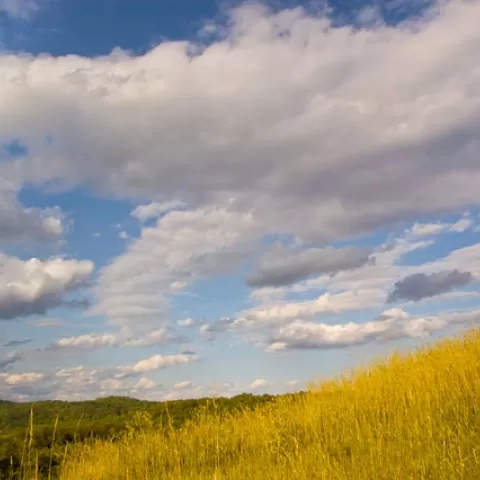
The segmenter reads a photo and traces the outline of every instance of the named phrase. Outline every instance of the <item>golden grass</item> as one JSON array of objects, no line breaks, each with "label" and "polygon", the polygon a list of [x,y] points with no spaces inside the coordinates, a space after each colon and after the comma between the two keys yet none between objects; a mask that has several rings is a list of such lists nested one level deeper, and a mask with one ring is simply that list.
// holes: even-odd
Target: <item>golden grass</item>
[{"label": "golden grass", "polygon": [[250,479],[401,480],[441,480],[480,479],[480,330],[475,330],[460,339],[450,339],[403,358],[398,353],[382,364],[373,365],[369,370],[353,373],[350,377],[312,387],[304,396],[284,398],[255,410],[220,418],[209,413],[177,430],[162,431],[151,428],[133,432],[116,442],[99,441],[91,445],[78,445],[68,451],[60,476],[61,480],[121,480],[205,479],[246,480]]}]

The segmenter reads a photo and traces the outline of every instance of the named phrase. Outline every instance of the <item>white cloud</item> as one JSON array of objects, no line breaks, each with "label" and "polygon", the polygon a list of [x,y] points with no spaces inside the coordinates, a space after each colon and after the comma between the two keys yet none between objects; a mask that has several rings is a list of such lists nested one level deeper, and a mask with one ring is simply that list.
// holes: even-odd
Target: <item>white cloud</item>
[{"label": "white cloud", "polygon": [[125,342],[124,346],[141,347],[146,347],[184,341],[186,340],[186,338],[165,327],[162,327],[151,331],[142,337],[138,337],[129,339]]},{"label": "white cloud", "polygon": [[173,388],[177,390],[191,388],[194,386],[194,382],[190,381],[182,381],[174,384]]},{"label": "white cloud", "polygon": [[58,258],[43,261],[36,258],[24,261],[14,257],[10,257],[0,252],[0,319],[12,319],[33,314],[42,314],[53,308],[65,305],[77,305],[77,301],[65,299],[65,295],[83,286],[93,271],[93,264],[89,261],[70,260]]},{"label": "white cloud", "polygon": [[[378,333],[376,329],[388,328],[387,323],[347,324],[329,324],[332,319],[345,313],[357,311],[367,315],[374,315],[373,311],[386,306],[389,291],[395,288],[396,280],[420,277],[423,290],[422,298],[412,297],[396,299],[406,301],[386,311],[397,318],[401,318],[399,312],[404,312],[400,307],[416,301],[452,300],[470,296],[477,296],[477,292],[452,292],[453,288],[464,285],[479,277],[480,271],[480,243],[453,251],[443,258],[422,264],[409,265],[401,261],[406,254],[432,246],[434,241],[414,240],[407,231],[405,238],[399,238],[379,247],[374,254],[376,263],[368,263],[358,269],[341,271],[334,275],[323,275],[292,286],[279,288],[276,296],[272,294],[257,298],[261,302],[258,306],[242,311],[233,317],[228,317],[209,323],[205,323],[200,326],[200,333],[209,340],[219,333],[238,333],[246,339],[260,345],[282,327],[282,337],[310,335],[310,328],[314,329],[317,335],[322,334],[326,343],[337,344],[337,337],[345,340],[350,333],[354,345],[358,338],[370,338]],[[299,301],[292,299],[290,295],[305,294],[313,295],[319,291],[323,292],[312,299]],[[282,349],[284,341],[277,338],[277,345],[272,345],[269,349]],[[322,318],[327,318],[329,323],[321,323]],[[457,270],[464,273],[456,274]]]},{"label": "white cloud", "polygon": [[255,379],[251,384],[249,388],[253,390],[255,390],[266,387],[268,384],[267,380],[263,379]]},{"label": "white cloud", "polygon": [[195,322],[192,318],[185,318],[187,319],[182,319],[177,321],[177,324],[182,327],[187,327],[192,326],[196,323]]},{"label": "white cloud", "polygon": [[63,214],[59,208],[47,209],[26,208],[21,205],[17,198],[17,187],[12,183],[0,178],[0,244],[11,244],[39,242],[46,242],[58,239],[63,233]]},{"label": "white cloud", "polygon": [[298,380],[282,381],[270,381],[266,379],[262,378],[257,378],[251,383],[242,389],[237,388],[235,393],[239,393],[244,391],[251,392],[255,394],[266,393],[275,395],[276,394],[282,394],[298,390],[298,386],[300,382]]},{"label": "white cloud", "polygon": [[58,377],[73,378],[77,378],[81,376],[88,376],[88,375],[92,376],[96,374],[97,370],[93,368],[88,368],[81,366],[66,368],[62,368],[57,371],[55,375]]},{"label": "white cloud", "polygon": [[[186,42],[165,42],[142,56],[132,57],[118,52],[103,58],[4,56],[0,58],[0,86],[2,110],[0,136],[20,136],[32,152],[30,157],[5,167],[5,176],[41,182],[56,177],[70,184],[87,181],[96,188],[152,200],[162,191],[162,199],[196,205],[238,199],[238,209],[254,209],[263,228],[326,241],[369,232],[376,228],[417,215],[457,210],[479,202],[477,149],[479,141],[480,97],[476,53],[480,40],[477,19],[480,9],[478,2],[451,1],[438,3],[425,18],[399,26],[375,26],[367,28],[333,27],[327,17],[312,17],[299,8],[272,13],[252,4],[233,10],[225,39],[218,40],[191,57],[192,46]],[[42,139],[56,131],[53,144],[47,146]]]},{"label": "white cloud", "polygon": [[87,399],[112,395],[136,395],[141,394],[143,396],[142,392],[149,391],[160,387],[156,382],[145,376],[135,379],[114,377],[115,372],[115,368],[95,369],[81,366],[58,370],[56,374],[56,379],[51,386],[51,392],[50,396],[62,400]]},{"label": "white cloud", "polygon": [[131,364],[124,365],[118,368],[119,373],[118,376],[120,378],[126,376],[144,373],[172,366],[191,363],[196,361],[199,359],[198,355],[191,354],[161,355],[158,354],[141,361]]},{"label": "white cloud", "polygon": [[339,348],[376,341],[386,341],[399,338],[416,337],[422,337],[443,329],[450,325],[462,325],[466,326],[480,322],[480,310],[448,313],[437,315],[412,317],[400,309],[392,309],[381,314],[378,319],[363,323],[350,322],[345,324],[330,324],[302,321],[298,320],[277,329],[265,351],[273,352],[296,349],[318,349]]},{"label": "white cloud", "polygon": [[219,392],[206,390],[200,386],[196,386],[192,384],[191,386],[183,388],[174,388],[170,391],[165,394],[161,396],[161,401],[171,401],[189,398],[187,399],[199,398],[207,396],[220,396],[216,394]]},{"label": "white cloud", "polygon": [[453,232],[462,233],[467,230],[470,229],[473,225],[473,221],[471,218],[467,217],[462,217],[464,218],[459,219],[456,223],[451,226],[450,230]]},{"label": "white cloud", "polygon": [[132,242],[127,251],[100,272],[97,290],[99,302],[91,309],[91,314],[108,316],[111,322],[139,329],[164,321],[172,283],[181,281],[187,284],[222,273],[228,273],[244,259],[249,248],[248,242],[255,227],[250,214],[239,214],[223,208],[208,208],[191,211],[174,211],[160,219],[154,227],[144,227],[140,238]]},{"label": "white cloud", "polygon": [[172,330],[166,327],[162,327],[147,332],[143,335],[137,335],[127,329],[123,329],[115,333],[103,333],[97,334],[91,333],[78,336],[66,337],[58,339],[49,347],[45,350],[66,349],[72,349],[89,350],[106,347],[135,347],[139,348],[144,347],[158,346],[172,343],[176,343],[187,340],[186,338],[177,334]]},{"label": "white cloud", "polygon": [[428,223],[424,224],[420,223],[415,223],[411,229],[411,236],[415,238],[431,236],[435,236],[444,231],[449,226],[444,223]]},{"label": "white cloud", "polygon": [[147,377],[141,377],[133,386],[134,391],[135,390],[149,390],[154,388],[158,385],[155,382]]},{"label": "white cloud", "polygon": [[[115,366],[111,365],[98,367],[82,366],[59,368],[55,371],[46,373],[35,372],[21,373],[14,373],[0,372],[0,397],[17,401],[28,401],[33,398],[37,399],[81,400],[112,395],[125,395],[159,400],[163,387],[152,379],[144,375],[145,373],[178,365],[184,365],[198,360],[199,356],[192,354],[180,354],[176,355],[156,355],[135,363]],[[183,394],[195,390],[199,390],[199,387],[184,385]]]},{"label": "white cloud", "polygon": [[474,222],[467,210],[456,222],[452,223],[439,222],[431,223],[420,223],[416,222],[408,232],[407,238],[416,239],[423,237],[430,237],[435,236],[441,233],[447,232],[462,233],[474,226]]},{"label": "white cloud", "polygon": [[300,301],[285,301],[266,304],[241,312],[234,318],[227,318],[208,324],[202,325],[201,332],[206,334],[233,329],[258,329],[290,322],[299,318],[311,318],[321,315],[327,315],[338,314],[375,307],[384,299],[385,295],[381,290],[372,289],[371,290],[348,291],[335,294],[325,293],[312,300]]},{"label": "white cloud", "polygon": [[412,238],[410,233],[406,231],[406,236],[389,241],[374,252],[375,264],[367,264],[358,269],[338,272],[334,277],[323,275],[306,281],[301,284],[282,289],[281,295],[286,296],[290,292],[305,294],[317,290],[325,290],[331,293],[345,292],[376,291],[379,296],[378,307],[386,300],[387,292],[393,288],[395,282],[411,275],[418,274],[428,275],[444,271],[451,271],[457,269],[461,271],[469,272],[475,277],[480,277],[480,260],[477,256],[480,252],[480,243],[454,250],[442,258],[421,264],[412,265],[404,261],[406,255],[413,252],[420,252],[434,245],[435,239],[419,240]]},{"label": "white cloud", "polygon": [[[0,139],[22,138],[29,155],[1,164],[0,209],[0,241],[56,239],[63,234],[62,212],[27,208],[16,197],[25,181],[40,185],[55,179],[67,187],[85,183],[96,190],[141,202],[130,214],[142,223],[140,236],[128,242],[125,253],[102,269],[94,293],[98,300],[88,313],[107,317],[110,323],[132,329],[127,333],[92,334],[58,340],[64,348],[96,348],[115,345],[146,346],[164,342],[171,299],[196,282],[235,270],[251,254],[264,250],[258,243],[270,234],[290,237],[299,250],[317,254],[327,243],[371,233],[405,221],[461,211],[479,204],[480,82],[477,53],[480,49],[480,3],[455,0],[437,3],[427,17],[392,27],[378,21],[377,12],[364,12],[361,19],[369,28],[333,27],[328,17],[309,15],[300,8],[273,13],[255,4],[233,10],[223,36],[192,56],[189,42],[166,42],[136,58],[120,52],[100,58],[0,55]],[[378,308],[397,281],[419,273],[425,276],[457,269],[480,275],[479,245],[460,249],[441,259],[420,266],[398,261],[407,253],[434,245],[433,237],[444,232],[464,232],[474,224],[467,215],[451,225],[438,221],[415,224],[405,237],[375,253],[375,264],[363,263],[355,269],[334,269],[335,276],[302,257],[292,286],[287,282],[264,282],[265,287],[251,294],[257,305],[200,329],[204,332],[265,329],[272,336],[268,349],[327,348],[438,330],[451,321],[441,316],[417,318],[400,309],[392,309],[373,321],[364,323],[332,324],[319,321],[342,313]],[[84,283],[93,271],[91,263],[65,260],[25,261],[4,256],[5,264],[0,267],[0,318],[44,312],[67,301],[65,295]],[[134,388],[126,377],[108,379],[84,369],[67,377],[81,393]],[[128,376],[187,361],[184,355],[155,356],[113,371]]]},{"label": "white cloud", "polygon": [[[255,4],[233,10],[226,35],[192,56],[188,42],[166,42],[137,58],[120,52],[101,58],[0,56],[0,137],[20,137],[31,154],[3,167],[5,179],[40,182],[58,178],[70,185],[85,181],[97,189],[146,200],[131,213],[141,219],[154,218],[183,201],[192,211],[170,211],[129,246],[126,253],[101,272],[98,290],[99,302],[91,313],[108,316],[112,322],[121,324],[165,320],[172,285],[188,284],[242,261],[244,254],[232,248],[241,240],[270,233],[294,234],[299,241],[326,242],[362,234],[414,216],[454,211],[479,203],[480,83],[475,53],[480,46],[479,3],[456,0],[440,3],[424,18],[398,26],[370,25],[368,29],[333,26],[327,17],[313,17],[300,8],[273,13]],[[43,140],[56,132],[51,146]],[[308,305],[317,308],[323,299]]]},{"label": "white cloud", "polygon": [[8,375],[4,375],[4,383],[8,385],[16,385],[14,386],[32,384],[36,383],[44,378],[44,374],[33,372],[27,372],[29,373],[12,374]]},{"label": "white cloud", "polygon": [[175,281],[170,284],[170,291],[173,292],[177,292],[181,291],[188,286],[188,283],[183,281]]},{"label": "white cloud", "polygon": [[137,218],[142,222],[146,222],[148,220],[157,218],[164,214],[168,213],[170,211],[180,209],[186,206],[183,202],[177,201],[162,202],[164,203],[157,202],[153,202],[149,204],[137,206],[131,213],[131,215]]},{"label": "white cloud", "polygon": [[89,349],[101,347],[119,345],[119,335],[113,334],[86,334],[80,336],[72,337],[68,337],[62,338],[56,341],[53,346],[57,348],[84,348]]},{"label": "white cloud", "polygon": [[[254,224],[259,235],[271,232],[293,233],[301,238],[325,241],[361,234],[414,215],[456,210],[479,202],[478,184],[480,179],[476,150],[480,140],[480,81],[475,60],[480,38],[477,22],[480,4],[455,0],[442,4],[430,19],[401,27],[374,27],[368,30],[332,27],[327,18],[313,18],[298,8],[273,14],[253,5],[234,10],[227,39],[213,43],[194,59],[187,55],[187,43],[167,42],[136,59],[122,54],[95,59],[77,57],[41,58],[5,56],[0,59],[0,91],[7,93],[0,101],[9,120],[1,123],[0,134],[21,136],[33,155],[5,168],[5,174],[37,181],[58,177],[72,182],[87,181],[96,187],[152,199],[161,191],[164,199],[204,206],[190,212],[174,211],[161,218],[157,227],[143,229],[141,238],[101,274],[99,291],[103,292],[95,313],[108,315],[115,323],[162,316],[168,303],[168,285],[196,280],[215,265],[229,263],[214,254],[237,241]],[[135,214],[145,220],[167,208],[160,201],[138,207]],[[39,139],[58,131],[48,153]],[[200,266],[193,255],[203,255]],[[224,206],[212,210],[211,203]]]}]

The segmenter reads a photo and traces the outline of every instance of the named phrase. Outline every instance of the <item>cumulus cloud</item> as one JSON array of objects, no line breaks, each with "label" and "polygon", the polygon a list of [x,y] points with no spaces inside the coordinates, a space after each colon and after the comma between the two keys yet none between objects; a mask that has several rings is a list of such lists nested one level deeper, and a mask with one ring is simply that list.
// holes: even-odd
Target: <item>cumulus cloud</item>
[{"label": "cumulus cloud", "polygon": [[421,273],[415,273],[395,283],[394,290],[388,295],[387,302],[394,302],[399,300],[418,301],[422,299],[436,296],[453,290],[457,288],[466,286],[475,280],[471,272],[455,270],[437,272],[429,274]]},{"label": "cumulus cloud", "polygon": [[[300,7],[276,12],[251,4],[232,10],[224,35],[205,46],[184,42],[164,42],[137,58],[121,52],[99,58],[2,55],[0,59],[0,137],[21,137],[30,154],[4,166],[4,177],[41,184],[57,177],[67,186],[85,182],[104,192],[145,200],[134,214],[143,220],[161,215],[167,202],[185,202],[193,211],[171,211],[129,245],[125,253],[102,271],[98,290],[99,304],[91,311],[119,323],[164,319],[174,282],[190,283],[241,261],[246,253],[233,248],[243,237],[290,233],[298,240],[317,244],[349,238],[422,215],[456,211],[479,203],[480,81],[475,61],[480,42],[477,18],[480,13],[479,3],[454,0],[439,3],[423,17],[394,27],[376,23],[365,29],[351,26],[336,27],[326,15],[312,15]],[[48,146],[44,139],[55,134]]]},{"label": "cumulus cloud", "polygon": [[[411,253],[416,252],[419,257],[423,250],[430,248],[435,244],[435,240],[431,238],[413,238],[410,232],[406,232],[406,236],[390,240],[382,246],[378,248],[375,254],[375,264],[367,264],[360,268],[354,270],[342,271],[333,277],[327,275],[323,275],[289,287],[280,289],[283,296],[287,296],[291,293],[306,295],[321,290],[326,290],[330,292],[360,292],[365,291],[376,292],[378,302],[376,306],[381,307],[385,301],[386,292],[390,291],[392,287],[392,279],[404,278],[416,274],[422,274],[429,275],[435,273],[455,270],[468,271],[476,278],[480,275],[480,242],[453,250],[444,257],[426,263],[411,265],[405,257]],[[442,298],[455,297],[459,292],[449,292],[442,294]],[[430,298],[440,299],[440,295],[436,297],[427,297],[422,300],[426,301]]]},{"label": "cumulus cloud", "polygon": [[372,250],[363,248],[353,247],[336,248],[332,247],[320,248],[313,248],[302,250],[294,250],[281,246],[277,246],[262,258],[254,273],[247,278],[247,284],[252,287],[259,288],[270,286],[277,287],[293,284],[315,274],[321,274],[325,273],[334,274],[342,270],[354,269],[360,267],[369,261]]},{"label": "cumulus cloud", "polygon": [[[1,136],[20,136],[32,153],[4,171],[8,175],[22,175],[36,183],[62,177],[67,185],[85,181],[102,190],[151,199],[159,195],[194,205],[237,197],[244,208],[255,206],[264,226],[306,237],[328,240],[364,233],[393,222],[411,219],[414,215],[456,210],[478,202],[478,168],[476,150],[479,140],[480,104],[475,56],[480,39],[477,22],[479,3],[453,0],[439,3],[421,19],[399,26],[335,27],[327,16],[313,16],[300,8],[272,12],[260,6],[250,4],[233,10],[223,37],[204,47],[186,42],[164,42],[138,58],[119,52],[102,58],[5,56],[0,57],[2,104]],[[42,140],[56,131],[51,146]]]},{"label": "cumulus cloud", "polygon": [[391,309],[380,315],[376,320],[363,323],[350,322],[345,324],[328,324],[297,320],[278,329],[271,339],[267,346],[266,351],[275,352],[287,350],[343,348],[354,345],[358,345],[376,341],[385,342],[393,339],[422,337],[443,329],[451,325],[470,325],[480,322],[480,310],[457,312],[421,317],[412,317],[400,309]]},{"label": "cumulus cloud", "polygon": [[[65,347],[86,349],[126,344],[143,346],[166,340],[160,329],[156,338],[148,340],[148,333],[168,322],[172,296],[186,294],[193,283],[235,270],[271,236],[288,236],[296,246],[286,255],[267,254],[247,281],[256,288],[260,304],[199,328],[206,335],[221,331],[266,329],[271,334],[268,349],[331,348],[432,331],[451,321],[442,317],[417,318],[393,309],[370,323],[329,324],[322,317],[379,307],[393,279],[404,278],[394,288],[408,292],[413,278],[425,292],[451,292],[469,271],[475,278],[480,273],[479,246],[457,250],[444,258],[421,266],[396,263],[403,254],[432,245],[434,236],[443,232],[462,232],[471,227],[472,219],[466,216],[454,224],[415,224],[409,237],[375,253],[375,266],[354,249],[324,247],[330,242],[339,242],[405,222],[460,211],[479,204],[480,82],[476,52],[480,51],[479,2],[439,1],[425,16],[392,27],[368,12],[362,15],[360,25],[336,27],[325,14],[312,15],[300,7],[274,12],[252,3],[233,10],[222,34],[207,45],[167,41],[136,57],[120,51],[98,58],[0,55],[0,139],[22,138],[28,154],[1,163],[1,177],[16,187],[0,187],[0,242],[60,237],[63,228],[60,214],[21,206],[16,194],[25,182],[41,186],[55,178],[63,188],[85,183],[97,191],[143,202],[130,213],[140,221],[141,235],[126,242],[126,251],[101,270],[94,292],[97,301],[88,313],[107,317],[111,324],[130,327],[135,338],[106,333],[61,339]],[[0,269],[0,319],[44,312],[67,301],[65,295],[82,286],[94,267],[84,262],[58,260],[52,274],[49,261],[9,259],[9,272]],[[133,388],[131,377],[186,357],[157,356],[124,366],[112,373],[73,372],[71,388],[86,392]],[[445,279],[437,274],[459,270]]]},{"label": "cumulus cloud", "polygon": [[264,323],[289,321],[301,317],[314,317],[320,314],[336,314],[363,309],[376,306],[378,301],[379,292],[375,290],[370,291],[364,290],[362,291],[347,291],[335,294],[325,293],[312,300],[284,302],[280,302],[269,305],[263,305],[243,312],[239,317],[239,322],[255,322]]},{"label": "cumulus cloud", "polygon": [[[145,397],[145,392],[157,393],[156,400],[160,398],[158,393],[162,390],[162,386],[144,374],[157,370],[193,362],[199,359],[198,354],[185,354],[171,355],[156,355],[134,363],[115,366],[90,367],[82,366],[58,368],[55,372],[42,373],[38,372],[14,373],[0,372],[0,397],[20,401],[35,399],[81,400],[112,395],[124,395]],[[185,384],[184,392],[190,391]]]},{"label": "cumulus cloud", "polygon": [[93,263],[89,261],[70,260],[57,258],[44,261],[34,258],[25,261],[0,253],[0,319],[7,320],[35,314],[44,314],[50,309],[64,305],[83,306],[84,302],[80,300],[67,300],[66,295],[84,286],[93,271]]},{"label": "cumulus cloud", "polygon": [[266,304],[240,312],[236,317],[228,317],[209,323],[205,323],[200,326],[200,332],[208,338],[217,333],[233,330],[258,329],[272,327],[290,322],[299,318],[312,318],[322,315],[338,314],[375,307],[384,296],[383,292],[379,290],[362,290],[355,292],[347,291],[335,294],[325,293],[314,299],[303,301],[285,301]]},{"label": "cumulus cloud", "polygon": [[[385,305],[385,298],[394,278],[403,278],[420,273],[427,275],[454,270],[457,265],[462,272],[467,268],[476,279],[480,273],[480,244],[475,244],[454,250],[444,257],[419,265],[407,265],[403,257],[409,253],[427,248],[433,245],[433,240],[415,239],[407,231],[404,237],[390,239],[375,251],[375,263],[368,262],[357,269],[340,271],[336,276],[324,274],[297,284],[276,289],[279,295],[260,297],[260,305],[239,312],[234,316],[222,318],[212,322],[200,324],[199,331],[203,338],[211,340],[222,334],[239,336],[245,340],[260,346],[278,335],[280,327],[284,328],[283,332],[286,336],[295,326],[295,336],[302,331],[308,338],[310,325],[318,331],[323,330],[326,337],[340,331],[341,337],[345,337],[342,328],[352,329],[342,326],[342,315],[349,312],[358,312],[364,315],[376,315],[378,310]],[[457,302],[451,308],[458,308],[458,302],[463,297],[479,296],[477,292],[473,291],[460,292],[448,291],[433,297],[424,297],[423,301]],[[401,316],[398,309],[390,309],[383,313],[400,319]],[[303,298],[307,295],[314,298],[298,300],[297,294]],[[333,329],[331,322],[338,316],[338,320]],[[366,335],[364,328],[353,324],[354,329],[359,328]],[[373,328],[381,328],[382,324],[374,323]],[[281,347],[280,339],[277,348]]]},{"label": "cumulus cloud", "polygon": [[49,209],[25,208],[19,203],[14,186],[5,181],[0,178],[0,244],[43,242],[51,241],[59,238],[63,233],[63,227],[62,222],[64,216],[59,208]]}]

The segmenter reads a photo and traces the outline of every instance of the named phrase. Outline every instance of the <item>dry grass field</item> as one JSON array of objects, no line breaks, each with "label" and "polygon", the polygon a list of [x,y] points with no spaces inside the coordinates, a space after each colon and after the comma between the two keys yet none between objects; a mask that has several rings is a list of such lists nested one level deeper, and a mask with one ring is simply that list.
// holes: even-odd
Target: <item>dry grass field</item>
[{"label": "dry grass field", "polygon": [[446,340],[407,356],[393,355],[386,361],[338,380],[311,387],[305,395],[280,397],[278,401],[250,412],[221,416],[206,412],[180,429],[159,430],[145,422],[145,428],[133,430],[120,440],[73,446],[67,451],[60,475],[60,480],[154,480],[169,479],[211,480],[286,479],[305,480],[319,479],[332,480],[441,480],[480,479],[480,330],[473,330],[463,337]]}]

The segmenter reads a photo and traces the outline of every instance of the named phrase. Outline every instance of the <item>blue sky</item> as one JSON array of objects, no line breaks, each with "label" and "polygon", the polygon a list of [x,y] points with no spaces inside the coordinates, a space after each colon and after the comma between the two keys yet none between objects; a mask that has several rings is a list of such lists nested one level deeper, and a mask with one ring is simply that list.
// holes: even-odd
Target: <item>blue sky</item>
[{"label": "blue sky", "polygon": [[[195,37],[203,26],[213,20],[225,19],[231,9],[242,5],[242,0],[207,0],[200,2],[189,0],[165,0],[161,2],[150,0],[107,0],[100,2],[93,0],[86,0],[80,3],[73,0],[26,0],[22,1],[4,0],[4,11],[10,5],[10,12],[4,12],[2,16],[2,36],[8,49],[28,51],[37,54],[47,52],[55,56],[72,54],[94,56],[109,54],[115,48],[122,48],[139,54],[144,53],[163,40],[183,40]],[[278,10],[300,6],[314,12],[326,8],[332,9],[332,15],[337,23],[355,22],[359,11],[372,6],[381,10],[383,18],[389,23],[396,23],[422,11],[431,3],[427,0],[378,2],[364,1],[338,1],[327,4],[319,1],[309,3],[292,0],[276,0],[262,3]]]},{"label": "blue sky", "polygon": [[79,399],[122,394],[151,399],[291,391],[305,388],[307,382],[329,378],[397,349],[403,351],[467,329],[479,322],[480,230],[479,185],[480,79],[476,58],[480,43],[478,2],[405,0],[382,2],[255,2],[0,0],[0,398],[27,401],[44,398]]}]

